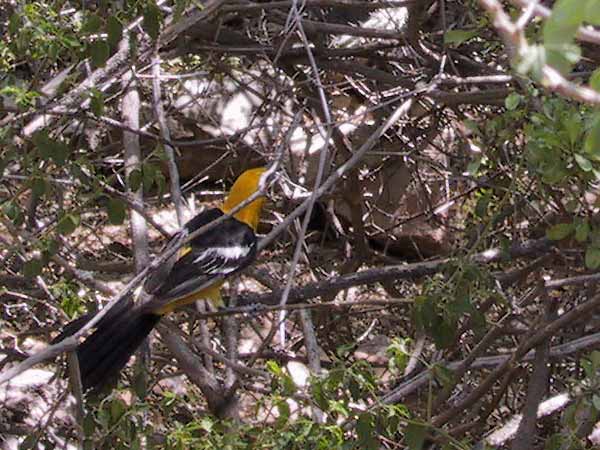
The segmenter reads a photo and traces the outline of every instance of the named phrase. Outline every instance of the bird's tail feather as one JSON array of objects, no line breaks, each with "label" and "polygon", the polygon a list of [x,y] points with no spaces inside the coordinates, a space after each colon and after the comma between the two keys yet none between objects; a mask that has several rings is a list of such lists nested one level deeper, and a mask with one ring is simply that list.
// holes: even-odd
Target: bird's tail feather
[{"label": "bird's tail feather", "polygon": [[[112,309],[105,317],[100,320],[92,334],[85,339],[77,348],[77,353],[83,390],[98,390],[106,383],[110,381],[121,371],[135,351],[160,320],[161,316],[145,312],[135,305],[131,299],[125,299]],[[84,318],[79,318],[67,325],[60,337],[63,338],[75,333],[94,316],[90,315]]]}]

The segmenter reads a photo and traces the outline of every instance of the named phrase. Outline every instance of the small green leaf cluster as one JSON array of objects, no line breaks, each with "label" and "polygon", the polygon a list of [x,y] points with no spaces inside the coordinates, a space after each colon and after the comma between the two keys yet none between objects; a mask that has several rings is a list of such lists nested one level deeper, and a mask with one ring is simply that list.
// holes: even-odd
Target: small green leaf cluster
[{"label": "small green leaf cluster", "polygon": [[328,411],[337,418],[344,419],[351,416],[355,411],[349,406],[351,403],[362,402],[369,398],[373,397],[376,391],[376,380],[373,374],[371,366],[365,361],[357,361],[349,366],[340,364],[328,371],[327,376],[314,379],[311,384],[311,393],[312,397],[321,410]]},{"label": "small green leaf cluster", "polygon": [[66,163],[67,159],[70,154],[70,150],[68,145],[60,139],[51,138],[45,130],[39,132],[34,135],[32,140],[37,150],[40,159],[46,161],[52,161],[58,166],[62,166]]},{"label": "small green leaf cluster", "polygon": [[136,403],[131,406],[127,404],[114,393],[100,402],[97,408],[90,409],[83,421],[83,430],[86,438],[83,446],[84,450],[102,448],[112,448],[120,450],[141,450],[144,438],[152,433],[152,428],[146,419],[149,409],[147,404],[141,403]]},{"label": "small green leaf cluster", "polygon": [[574,449],[590,449],[597,448],[585,438],[580,437],[579,433],[583,417],[585,422],[595,423],[600,417],[600,351],[594,351],[579,360],[584,377],[574,381],[570,390],[572,400],[564,412],[561,418],[562,425],[561,432],[553,434],[546,441],[545,450],[557,450],[565,448]]},{"label": "small green leaf cluster", "polygon": [[398,374],[403,371],[408,363],[410,356],[410,348],[411,339],[409,338],[394,337],[391,342],[386,351],[386,353],[389,358],[388,367],[392,373]]},{"label": "small green leaf cluster", "polygon": [[[501,114],[495,112],[482,121],[465,120],[464,124],[470,132],[471,139],[468,143],[471,150],[467,155],[468,160],[459,162],[469,176],[479,178],[487,176],[494,179],[488,188],[480,188],[477,195],[479,203],[473,212],[478,218],[485,218],[489,211],[489,206],[493,206],[495,201],[505,195],[513,180],[521,169],[520,160],[521,149],[520,142],[523,127],[529,120],[528,103],[526,95],[514,92],[507,96],[504,102],[504,109]],[[527,95],[535,95],[534,91]]]},{"label": "small green leaf cluster", "polygon": [[448,45],[459,46],[464,43],[478,35],[478,30],[453,29],[448,31],[444,35],[444,44]]},{"label": "small green leaf cluster", "polygon": [[102,67],[106,62],[111,54],[115,52],[119,43],[123,36],[123,27],[121,22],[117,16],[111,15],[104,17],[94,13],[89,13],[83,22],[80,31],[81,34],[86,37],[86,53],[90,58],[95,67]]},{"label": "small green leaf cluster", "polygon": [[585,108],[578,109],[561,99],[554,98],[543,100],[543,111],[531,113],[530,122],[525,128],[527,143],[526,149],[528,161],[531,172],[539,175],[543,183],[556,187],[566,187],[568,182],[581,182],[589,184],[600,179],[600,140],[597,134],[600,129],[600,123],[597,115]]},{"label": "small green leaf cluster", "polygon": [[79,287],[71,281],[61,280],[53,285],[51,288],[53,295],[60,300],[60,304],[61,308],[70,319],[72,319],[79,315],[84,313],[86,309],[84,304],[83,299],[79,293]]},{"label": "small green leaf cluster", "polygon": [[486,318],[476,307],[478,300],[495,294],[495,290],[491,276],[480,267],[470,263],[465,263],[448,266],[443,274],[437,274],[426,281],[423,287],[423,293],[414,300],[413,313],[416,326],[433,338],[436,345],[440,348],[447,348],[455,342],[460,321],[467,315],[471,318],[475,330],[481,332],[485,329]]},{"label": "small green leaf cluster", "polygon": [[[285,370],[272,360],[267,366],[273,377],[273,392],[269,399],[263,399],[267,403],[271,402],[278,413],[273,427],[269,430],[263,429],[257,436],[255,427],[251,433],[255,435],[255,443],[262,443],[256,448],[299,449],[311,448],[316,449],[338,448],[343,449],[380,449],[380,437],[399,440],[409,414],[403,404],[374,406],[370,404],[377,396],[377,382],[371,366],[366,361],[357,361],[347,365],[340,360],[329,370],[320,376],[311,378],[309,387],[310,399],[300,398],[294,395],[298,390]],[[316,407],[323,413],[324,423],[316,423],[309,415],[310,410]],[[291,398],[296,404],[296,411],[292,412],[289,401]],[[341,348],[340,353],[347,353]],[[350,423],[354,426],[343,426]]]},{"label": "small green leaf cluster", "polygon": [[0,40],[0,73],[4,73],[8,72],[14,68],[14,64],[17,58],[8,44],[8,42],[4,40]]},{"label": "small green leaf cluster", "polygon": [[574,39],[580,26],[587,24],[596,26],[600,24],[600,0],[559,0],[554,3],[551,16],[545,22],[542,29],[542,44],[528,46],[516,65],[516,70],[523,74],[530,74],[537,78],[541,78],[543,65],[548,64],[563,74],[569,73],[574,64],[578,62],[581,56],[581,50]]},{"label": "small green leaf cluster", "polygon": [[226,420],[219,420],[211,416],[205,416],[201,418],[184,424],[177,422],[167,436],[166,444],[163,448],[166,450],[184,450],[188,449],[207,450],[213,450],[222,449],[231,450],[248,448],[243,439],[241,433],[243,429],[238,431],[234,429],[236,425]]},{"label": "small green leaf cluster", "polygon": [[149,193],[156,189],[158,196],[165,192],[166,186],[166,179],[159,166],[154,162],[148,161],[143,163],[141,169],[134,169],[130,174],[128,179],[130,188],[132,191],[136,191],[142,187],[145,193]]},{"label": "small green leaf cluster", "polygon": [[550,226],[546,231],[547,238],[556,241],[572,237],[578,242],[586,245],[585,260],[585,266],[592,270],[600,269],[600,227],[596,224],[590,222],[587,218],[575,217],[572,222],[564,223],[560,223]]},{"label": "small green leaf cluster", "polygon": [[562,99],[543,99],[543,111],[532,113],[530,122],[525,128],[527,142],[526,153],[530,174],[539,178],[539,193],[543,196],[549,195],[546,190],[558,193],[567,211],[575,215],[572,219],[555,224],[547,228],[546,235],[549,239],[557,241],[571,237],[586,247],[585,262],[586,267],[594,270],[600,267],[600,229],[596,223],[587,217],[588,206],[583,200],[582,192],[592,191],[600,178],[600,114],[586,107],[577,109]]},{"label": "small green leaf cluster", "polygon": [[83,45],[76,31],[76,24],[71,15],[60,14],[55,8],[57,2],[49,2],[38,1],[34,2],[27,2],[15,13],[9,18],[8,31],[4,43],[16,60],[36,61],[50,66],[60,62],[64,63],[76,59],[82,49]]},{"label": "small green leaf cluster", "polygon": [[0,95],[12,99],[16,106],[26,108],[34,106],[36,99],[40,97],[40,95],[37,91],[30,90],[23,86],[15,82],[15,84],[10,83],[10,77],[7,77],[7,80],[3,80],[4,87],[0,87]]}]

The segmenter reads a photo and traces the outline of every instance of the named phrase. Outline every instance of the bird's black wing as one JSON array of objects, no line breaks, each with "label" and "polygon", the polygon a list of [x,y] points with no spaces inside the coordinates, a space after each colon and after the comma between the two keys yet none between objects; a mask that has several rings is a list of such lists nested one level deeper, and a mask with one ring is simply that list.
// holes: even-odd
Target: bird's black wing
[{"label": "bird's black wing", "polygon": [[[215,227],[196,237],[185,246],[163,282],[152,294],[163,303],[190,295],[204,286],[213,278],[228,276],[244,268],[253,262],[256,256],[256,248],[257,240],[253,230],[247,225],[230,216]],[[187,223],[185,228],[188,235],[208,223],[224,214],[216,208],[200,214]]]}]

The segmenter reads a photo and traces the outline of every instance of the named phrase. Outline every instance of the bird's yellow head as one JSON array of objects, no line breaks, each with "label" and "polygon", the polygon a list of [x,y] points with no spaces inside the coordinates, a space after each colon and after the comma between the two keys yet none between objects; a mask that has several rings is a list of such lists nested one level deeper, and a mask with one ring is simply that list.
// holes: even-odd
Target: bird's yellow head
[{"label": "bird's yellow head", "polygon": [[[256,192],[259,188],[260,178],[267,169],[262,167],[247,170],[239,176],[233,185],[225,201],[220,209],[226,213],[230,213],[234,208]],[[233,215],[237,219],[249,225],[254,230],[256,230],[259,222],[262,208],[265,198],[261,196],[244,207]]]}]

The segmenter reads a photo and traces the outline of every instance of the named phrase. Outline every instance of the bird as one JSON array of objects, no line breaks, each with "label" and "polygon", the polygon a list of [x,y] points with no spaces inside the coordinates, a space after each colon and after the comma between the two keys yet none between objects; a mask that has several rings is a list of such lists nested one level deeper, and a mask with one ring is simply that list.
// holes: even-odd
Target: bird
[{"label": "bird", "polygon": [[[166,249],[181,242],[186,237],[208,224],[224,216],[229,215],[213,227],[195,236],[162,265],[150,272],[141,288],[131,295],[116,303],[95,326],[94,330],[76,349],[83,391],[99,391],[119,374],[135,351],[164,316],[197,300],[209,300],[218,306],[222,305],[220,290],[225,278],[237,273],[254,262],[257,251],[257,230],[265,198],[262,194],[235,212],[237,207],[259,190],[260,179],[266,169],[261,167],[246,170],[238,177],[221,206],[202,211],[190,220],[167,242]],[[73,334],[83,327],[95,314],[87,314],[67,324],[54,343]]]}]

